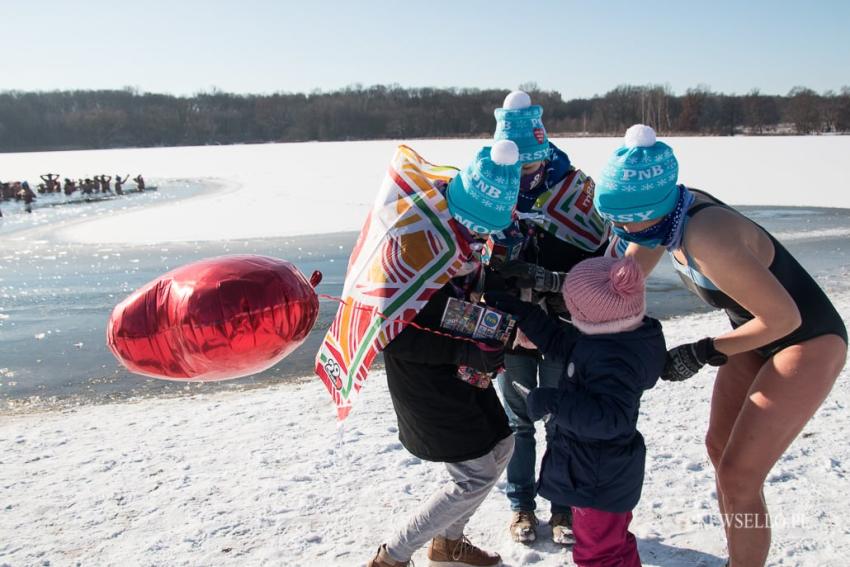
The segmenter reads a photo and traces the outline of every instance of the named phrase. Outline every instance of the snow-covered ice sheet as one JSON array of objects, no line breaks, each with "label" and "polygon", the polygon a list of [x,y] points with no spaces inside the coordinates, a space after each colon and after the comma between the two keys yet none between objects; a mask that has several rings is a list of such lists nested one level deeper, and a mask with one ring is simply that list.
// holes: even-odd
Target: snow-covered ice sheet
[{"label": "snow-covered ice sheet", "polygon": [[[150,184],[169,179],[213,179],[224,188],[198,197],[73,223],[51,232],[50,238],[88,243],[141,243],[271,237],[359,230],[397,145],[405,142],[431,162],[464,167],[487,140],[470,139],[272,144],[0,154],[0,171],[5,179],[38,179],[38,175],[50,171],[73,178],[102,173],[144,173]],[[680,162],[680,182],[706,190],[731,204],[816,206],[850,208],[850,169],[844,166],[850,151],[850,136],[781,137],[685,137],[664,139],[672,145]],[[574,164],[595,177],[621,138],[574,138],[552,140],[569,154]]]}]

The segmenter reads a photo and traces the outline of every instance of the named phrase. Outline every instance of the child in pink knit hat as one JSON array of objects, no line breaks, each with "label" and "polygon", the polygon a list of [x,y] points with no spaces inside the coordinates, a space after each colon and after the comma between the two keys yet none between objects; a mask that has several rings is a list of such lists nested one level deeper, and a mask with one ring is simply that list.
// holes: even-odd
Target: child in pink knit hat
[{"label": "child in pink knit hat", "polygon": [[641,565],[635,538],[628,528],[642,489],[646,451],[643,437],[636,429],[642,392],[654,386],[664,367],[666,347],[659,321],[646,316],[644,275],[634,260],[597,257],[578,263],[567,275],[562,290],[573,323],[559,325],[535,306],[504,293],[489,293],[485,299],[493,307],[514,314],[520,328],[545,356],[569,361],[559,388],[536,388],[527,395],[528,414],[535,419],[551,419],[556,426],[543,458],[538,493],[555,504],[572,507],[575,542],[573,553],[574,562],[581,567],[612,565],[635,567]]}]

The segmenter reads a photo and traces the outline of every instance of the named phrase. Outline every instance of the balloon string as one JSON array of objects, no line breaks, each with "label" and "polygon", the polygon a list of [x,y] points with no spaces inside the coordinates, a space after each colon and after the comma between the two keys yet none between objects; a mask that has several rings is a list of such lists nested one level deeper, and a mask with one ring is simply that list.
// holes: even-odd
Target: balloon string
[{"label": "balloon string", "polygon": [[[408,321],[398,320],[404,326],[411,326],[419,330],[441,336],[457,340],[469,342],[475,344],[485,350],[492,350],[493,346],[470,337],[457,336],[420,325],[412,321]],[[369,311],[386,322],[391,320],[384,314],[373,307],[367,306],[356,305],[338,297],[325,294],[318,294],[318,297],[338,302],[344,305],[360,310]]]}]

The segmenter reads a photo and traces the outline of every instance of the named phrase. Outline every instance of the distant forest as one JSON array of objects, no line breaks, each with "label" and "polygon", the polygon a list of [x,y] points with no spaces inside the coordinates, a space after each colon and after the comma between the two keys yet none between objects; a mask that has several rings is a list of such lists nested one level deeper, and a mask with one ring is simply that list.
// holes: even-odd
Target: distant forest
[{"label": "distant forest", "polygon": [[[120,90],[34,92],[0,91],[0,151],[17,151],[277,142],[459,137],[487,137],[494,129],[493,109],[500,106],[508,90],[413,88],[380,85],[365,87],[358,85],[335,91],[304,94],[238,95],[215,91],[184,97],[140,92],[131,88]],[[784,96],[761,94],[757,89],[745,95],[726,95],[701,86],[675,96],[668,87],[655,85],[637,86],[624,85],[592,98],[564,100],[558,92],[540,90],[534,83],[520,86],[531,92],[534,103],[544,106],[544,122],[550,135],[619,135],[634,122],[650,124],[663,134],[711,135],[755,134],[804,134],[850,132],[850,87],[820,94],[806,87],[796,87]]]}]

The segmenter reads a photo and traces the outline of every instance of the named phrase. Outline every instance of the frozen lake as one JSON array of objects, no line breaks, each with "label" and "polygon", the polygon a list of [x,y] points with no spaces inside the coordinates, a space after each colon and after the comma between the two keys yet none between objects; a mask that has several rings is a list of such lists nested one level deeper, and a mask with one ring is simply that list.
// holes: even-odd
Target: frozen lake
[{"label": "frozen lake", "polygon": [[[336,310],[335,302],[322,300],[320,318],[305,345],[272,369],[255,376],[221,384],[189,385],[132,375],[119,366],[105,345],[105,324],[113,306],[136,288],[173,268],[201,258],[236,253],[253,253],[279,257],[294,262],[306,275],[317,269],[326,276],[318,291],[332,295],[340,294],[348,255],[395,146],[395,142],[356,142],[189,148],[168,148],[0,155],[0,171],[12,173],[3,179],[36,179],[38,170],[76,177],[107,171],[142,170],[159,190],[96,202],[65,204],[65,196],[41,196],[32,215],[24,213],[22,203],[2,203],[0,273],[0,399],[10,405],[27,407],[168,393],[198,388],[209,390],[247,387],[311,375],[313,355]],[[774,156],[798,147],[797,153],[814,164],[825,159],[803,188],[796,169],[788,175],[785,184],[768,187],[772,172],[746,193],[726,193],[753,173],[728,177],[722,186],[700,185],[732,203],[755,202],[741,210],[774,232],[831,293],[846,290],[850,263],[850,209],[813,207],[828,204],[850,208],[848,185],[832,154],[850,149],[850,138],[684,138],[671,140],[685,171],[696,165],[697,178],[711,179],[714,171],[699,169],[706,158],[699,150],[722,155],[738,150]],[[661,318],[705,309],[679,285],[671,269],[658,269],[649,284],[649,312]],[[414,141],[410,145],[435,162],[462,164],[482,140]],[[613,139],[558,140],[577,165],[599,163],[617,142]],[[816,183],[833,175],[835,183]],[[776,207],[774,203],[809,206]],[[691,165],[683,155],[695,155]]]}]

